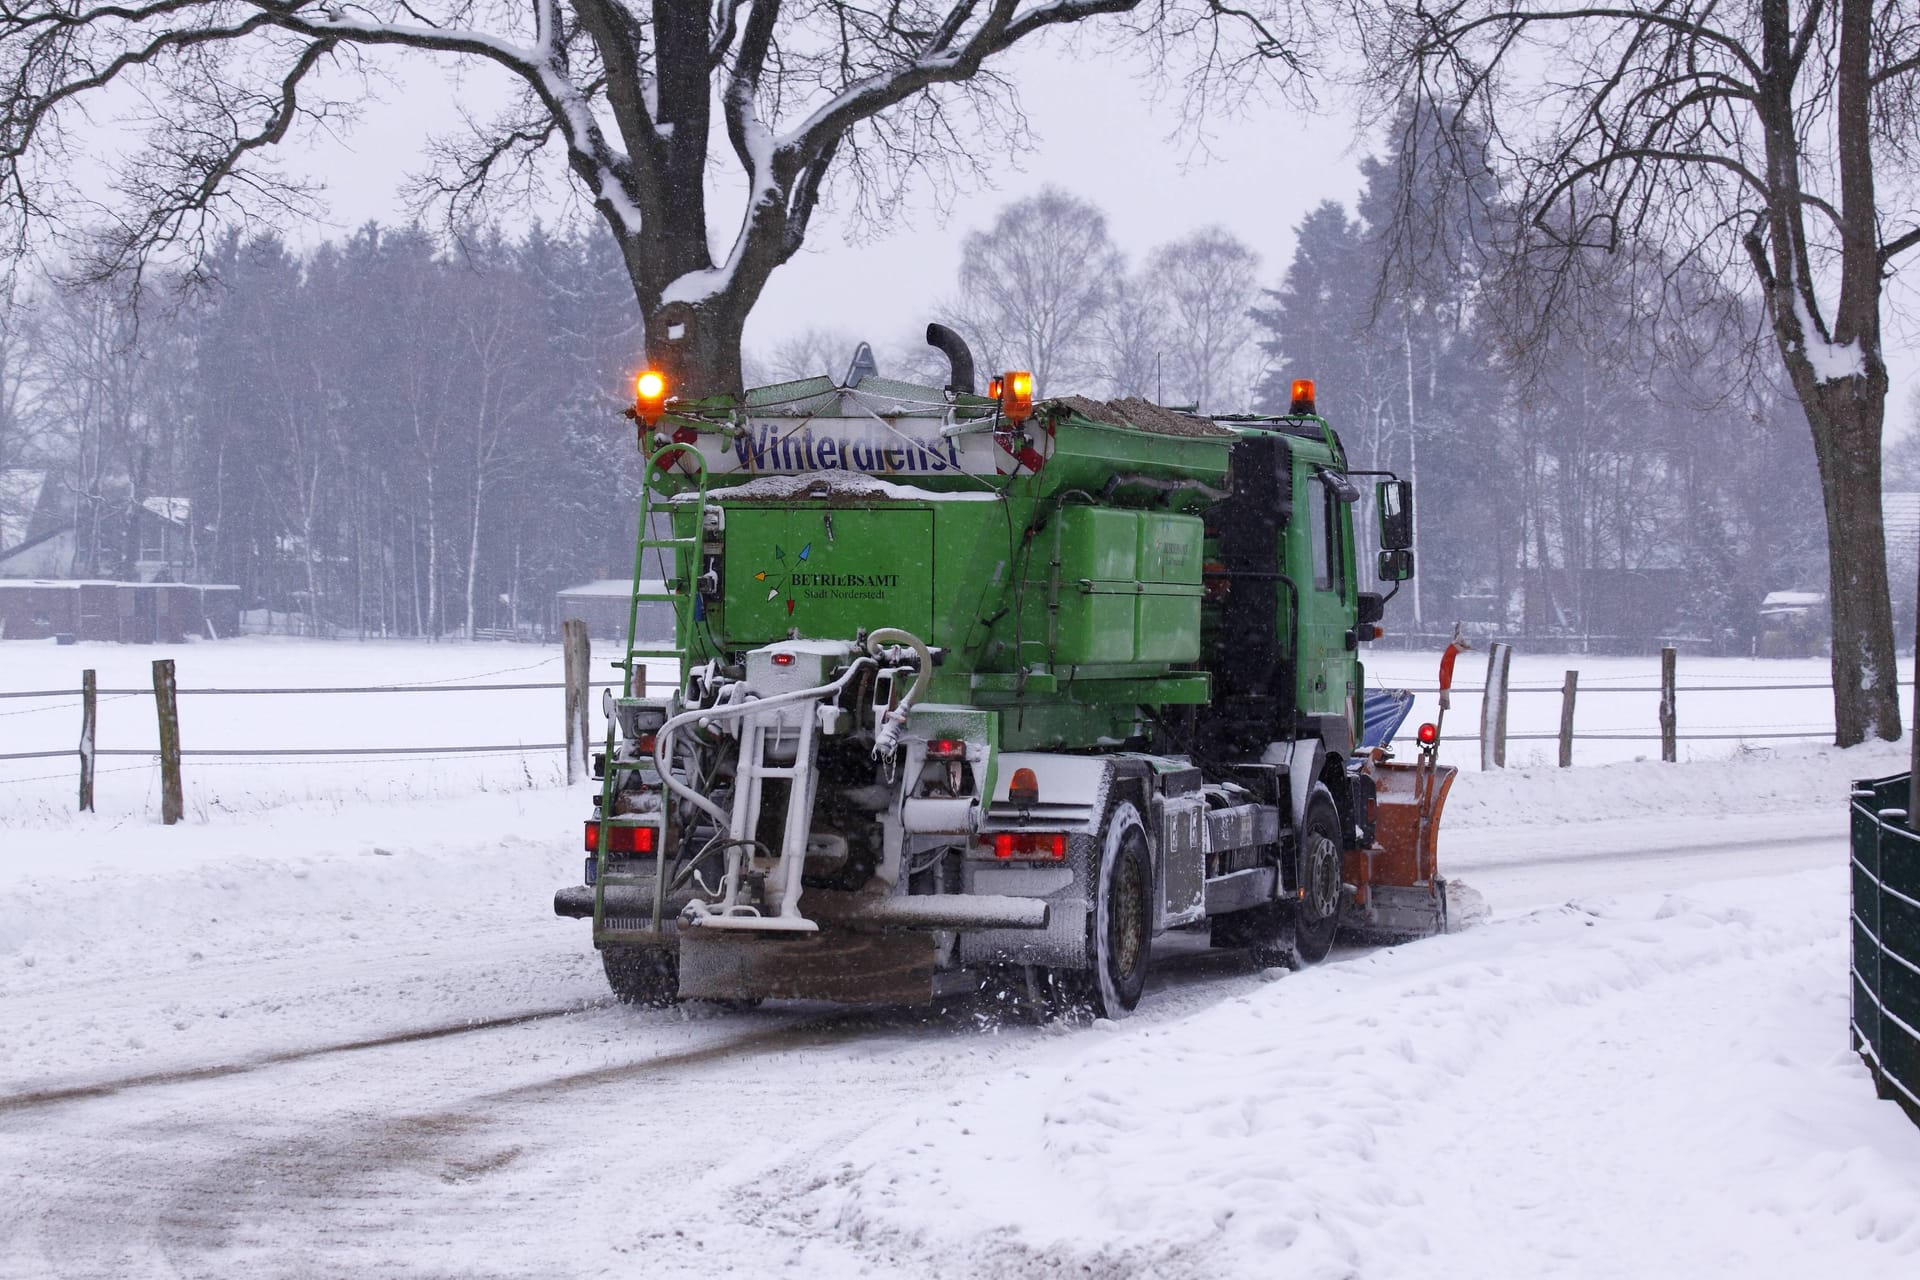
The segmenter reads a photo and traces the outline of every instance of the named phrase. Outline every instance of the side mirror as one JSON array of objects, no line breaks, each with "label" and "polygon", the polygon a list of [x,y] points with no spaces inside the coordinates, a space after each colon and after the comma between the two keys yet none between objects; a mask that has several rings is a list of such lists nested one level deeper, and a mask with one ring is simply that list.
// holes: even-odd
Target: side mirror
[{"label": "side mirror", "polygon": [[[1403,551],[1413,546],[1413,486],[1411,481],[1399,480],[1379,481],[1376,486],[1376,506],[1378,514],[1380,546],[1389,551]],[[1389,580],[1399,581],[1411,576],[1410,566],[1404,575]],[[1383,568],[1382,577],[1387,576]]]},{"label": "side mirror", "polygon": [[1384,550],[1379,553],[1378,566],[1379,580],[1398,583],[1406,581],[1414,577],[1414,558],[1412,550],[1403,549]]}]

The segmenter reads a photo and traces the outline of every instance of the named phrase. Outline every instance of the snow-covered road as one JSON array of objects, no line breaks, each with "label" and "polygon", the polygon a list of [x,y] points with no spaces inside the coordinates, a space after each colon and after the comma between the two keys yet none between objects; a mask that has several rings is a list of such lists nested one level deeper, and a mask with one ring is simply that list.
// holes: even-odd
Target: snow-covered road
[{"label": "snow-covered road", "polygon": [[1314,971],[1268,974],[1184,940],[1166,949],[1139,1017],[1086,1029],[1034,1027],[970,1003],[922,1013],[791,1005],[741,1013],[633,1010],[610,1003],[579,925],[542,917],[551,888],[574,871],[578,798],[557,789],[132,836],[50,831],[0,881],[0,1277],[94,1276],[1057,1275],[1451,1277],[1910,1276],[1920,1272],[1920,1134],[1874,1092],[1846,1040],[1844,778],[1886,769],[1897,750],[1708,765],[1641,765],[1463,780],[1442,856],[1495,907],[1492,921],[1461,934],[1382,951],[1346,951]]}]

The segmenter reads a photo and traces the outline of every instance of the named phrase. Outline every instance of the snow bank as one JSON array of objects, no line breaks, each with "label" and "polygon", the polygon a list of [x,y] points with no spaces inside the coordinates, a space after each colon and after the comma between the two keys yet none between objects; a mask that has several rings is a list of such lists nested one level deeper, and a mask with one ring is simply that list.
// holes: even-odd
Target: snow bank
[{"label": "snow bank", "polygon": [[[0,855],[0,989],[9,1033],[0,1039],[0,1087],[167,1068],[385,1030],[548,1007],[557,1001],[605,995],[584,929],[551,915],[552,890],[580,877],[582,821],[590,806],[585,788],[555,789],[428,804],[297,807],[214,825],[108,827],[88,821],[66,831],[14,832]],[[435,950],[461,957],[465,959],[398,983],[412,956]],[[309,997],[324,976],[361,994],[322,1006]]]},{"label": "snow bank", "polygon": [[1443,831],[1518,823],[1559,825],[1662,815],[1690,819],[1723,815],[1770,813],[1824,806],[1832,808],[1836,829],[1845,825],[1844,807],[1851,780],[1905,771],[1908,761],[1907,746],[1899,742],[1866,744],[1848,749],[1802,744],[1748,747],[1727,759],[1683,763],[1629,762],[1572,768],[1540,767],[1461,773],[1451,791],[1443,818]]},{"label": "snow bank", "polygon": [[965,1099],[905,1111],[871,1127],[799,1193],[816,1228],[875,1249],[926,1256],[940,1273],[1364,1276],[1371,1280],[1457,1276],[1910,1276],[1920,1264],[1920,1135],[1882,1102],[1846,1042],[1844,875],[1837,870],[1725,887],[1708,900],[1658,895],[1580,903],[1303,972],[1168,1025],[1127,1024],[1070,1041]]}]

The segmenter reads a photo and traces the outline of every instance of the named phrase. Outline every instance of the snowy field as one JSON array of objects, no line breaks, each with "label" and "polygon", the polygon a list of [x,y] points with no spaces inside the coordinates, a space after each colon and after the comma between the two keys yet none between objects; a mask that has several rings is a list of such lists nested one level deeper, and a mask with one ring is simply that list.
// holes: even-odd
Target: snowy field
[{"label": "snowy field", "polygon": [[[151,689],[151,660],[171,657],[177,666],[183,746],[190,751],[362,747],[492,747],[488,753],[278,759],[193,757],[184,763],[187,816],[194,823],[286,804],[441,799],[557,785],[565,772],[560,751],[536,748],[563,740],[562,696],[559,689],[433,692],[463,685],[560,683],[560,650],[552,646],[374,641],[333,643],[257,638],[159,647],[0,642],[0,692],[78,689],[81,669],[93,667],[101,689]],[[1564,671],[1580,670],[1576,734],[1575,752],[1578,765],[1658,758],[1658,659],[1515,654],[1511,675],[1508,764],[1516,768],[1554,764]],[[1832,717],[1825,659],[1776,661],[1682,657],[1677,700],[1683,761],[1763,756],[1832,735]],[[48,759],[0,761],[0,828],[70,824],[77,768],[71,754]],[[79,696],[69,693],[47,698],[0,698],[0,753],[72,750],[80,734]],[[157,814],[158,768],[152,756],[104,756],[99,761],[95,803],[104,822]],[[1465,769],[1479,768],[1477,737],[1486,655],[1471,651],[1460,658],[1442,758]],[[1404,734],[1436,713],[1437,654],[1380,651],[1367,654],[1369,683],[1421,690]],[[151,696],[101,696],[99,747],[152,752],[157,739]],[[404,685],[421,692],[239,695],[194,694],[202,689],[330,688]],[[612,681],[614,645],[603,641],[595,652],[594,679]],[[595,699],[594,734],[605,733]],[[1688,734],[1723,735],[1688,742]]]},{"label": "snowy field", "polygon": [[[609,1001],[583,925],[550,916],[552,888],[577,879],[585,788],[556,785],[557,752],[490,773],[467,761],[379,760],[344,780],[317,767],[188,769],[189,821],[158,828],[142,773],[101,777],[102,814],[76,821],[68,781],[0,785],[0,1277],[1044,1276],[1291,1277],[1904,1277],[1920,1276],[1920,1132],[1875,1092],[1847,1041],[1846,783],[1903,767],[1901,745],[1849,750],[1772,742],[1681,765],[1626,762],[1463,775],[1447,812],[1442,863],[1489,898],[1493,918],[1465,933],[1385,950],[1344,950],[1316,970],[1259,972],[1186,936],[1166,941],[1138,1016],[1089,1028],[1034,1027],[974,1001],[923,1012],[776,1003],[748,1013],[632,1010]],[[555,742],[559,693],[470,694],[181,699],[187,746]],[[177,647],[181,687],[558,680],[557,653],[523,647],[259,643]],[[0,688],[64,687],[88,663],[108,688],[139,685],[155,650],[0,646]],[[0,750],[34,750],[39,732],[69,747],[78,717],[63,709],[0,719]],[[1824,664],[1682,662],[1682,677],[1815,682]],[[149,703],[104,704],[102,745],[140,745]],[[1764,722],[1825,715],[1824,693],[1745,699]],[[1578,658],[1582,671],[1650,685],[1654,663]],[[1514,679],[1557,685],[1567,659],[1516,660]],[[1431,685],[1431,659],[1379,655],[1374,666]],[[1449,725],[1470,738],[1473,700],[1458,698]]]}]

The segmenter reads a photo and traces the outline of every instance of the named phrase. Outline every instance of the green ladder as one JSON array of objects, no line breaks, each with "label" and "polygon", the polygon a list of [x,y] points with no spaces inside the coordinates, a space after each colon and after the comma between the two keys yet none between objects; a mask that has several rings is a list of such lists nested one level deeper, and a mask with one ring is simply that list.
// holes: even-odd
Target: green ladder
[{"label": "green ladder", "polygon": [[[692,443],[672,440],[647,456],[637,535],[625,659],[613,664],[623,670],[622,696],[615,705],[651,702],[648,659],[674,659],[677,678],[665,700],[670,710],[673,692],[684,691],[689,676],[697,600],[698,558],[703,537],[709,478],[705,458]],[[665,807],[657,814],[631,818],[613,816],[613,803],[623,773],[653,767],[649,758],[616,763],[617,715],[608,718],[596,858],[593,936],[596,944],[664,945],[665,863],[669,842]],[[652,913],[648,928],[632,928],[630,917],[616,916],[620,926],[608,927],[605,905],[606,888],[646,884],[643,876],[609,871],[613,832],[625,828],[650,829],[654,857]],[[653,477],[677,454],[692,462],[695,496],[693,536],[650,537],[650,523],[656,507]],[[674,606],[675,632],[673,648],[638,645],[635,637],[641,603],[668,603]],[[643,591],[643,564],[647,550],[670,553],[671,565],[664,564],[660,591]]]}]

